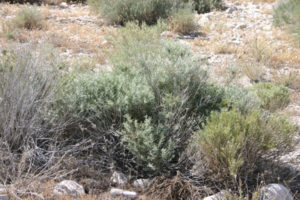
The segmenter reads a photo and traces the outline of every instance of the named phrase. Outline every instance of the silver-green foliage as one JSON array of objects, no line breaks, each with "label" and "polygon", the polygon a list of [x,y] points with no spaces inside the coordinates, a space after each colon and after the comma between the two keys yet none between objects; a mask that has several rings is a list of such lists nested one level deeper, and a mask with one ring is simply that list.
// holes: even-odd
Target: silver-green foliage
[{"label": "silver-green foliage", "polygon": [[221,101],[222,92],[214,86],[208,83],[206,71],[202,69],[199,59],[195,58],[189,49],[177,42],[162,40],[158,37],[159,33],[158,28],[129,24],[113,42],[115,46],[114,52],[109,57],[115,69],[111,72],[104,71],[76,76],[70,84],[69,90],[64,95],[64,104],[68,108],[62,112],[69,112],[79,118],[84,124],[91,123],[102,128],[95,133],[100,138],[102,133],[109,129],[116,131],[121,135],[123,144],[134,157],[137,164],[143,166],[148,175],[172,171],[176,165],[184,149],[193,130],[197,129],[211,110],[218,109]]},{"label": "silver-green foliage", "polygon": [[256,94],[254,92],[240,86],[231,85],[224,87],[224,95],[223,102],[225,107],[237,109],[243,113],[251,112],[253,110],[258,109],[261,104],[260,100]]},{"label": "silver-green foliage", "polygon": [[124,24],[129,21],[145,22],[148,24],[155,24],[159,18],[166,18],[170,15],[173,10],[177,8],[182,4],[182,0],[123,0],[88,0],[89,5],[97,11],[99,11],[101,15],[109,20],[114,23],[120,24]]}]

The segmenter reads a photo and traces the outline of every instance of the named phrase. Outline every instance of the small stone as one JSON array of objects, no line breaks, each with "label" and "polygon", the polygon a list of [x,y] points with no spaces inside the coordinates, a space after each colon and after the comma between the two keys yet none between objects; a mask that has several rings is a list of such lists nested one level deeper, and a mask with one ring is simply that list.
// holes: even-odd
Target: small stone
[{"label": "small stone", "polygon": [[271,25],[267,25],[263,27],[263,30],[265,31],[269,31],[273,28],[272,27]]},{"label": "small stone", "polygon": [[123,173],[115,171],[112,175],[111,180],[112,183],[118,186],[123,186],[127,184],[128,182],[128,178]]},{"label": "small stone", "polygon": [[66,2],[61,2],[63,3],[59,4],[59,7],[63,9],[67,8],[68,6]]},{"label": "small stone", "polygon": [[8,195],[4,194],[0,194],[0,200],[9,200],[9,199]]},{"label": "small stone", "polygon": [[284,186],[280,184],[270,184],[260,189],[260,200],[293,200],[293,196],[290,192],[289,189]]},{"label": "small stone", "polygon": [[137,198],[137,196],[138,196],[136,192],[132,191],[122,190],[123,189],[112,188],[110,192],[111,195],[114,196],[123,196],[127,198],[132,199]]},{"label": "small stone", "polygon": [[134,187],[144,188],[150,186],[151,184],[151,180],[149,179],[138,179],[134,181],[133,184]]},{"label": "small stone", "polygon": [[221,191],[211,196],[206,197],[202,200],[226,200],[230,197],[230,193],[228,191],[224,190]]},{"label": "small stone", "polygon": [[245,24],[241,24],[236,27],[240,29],[244,29],[248,26]]},{"label": "small stone", "polygon": [[83,186],[79,184],[74,181],[70,180],[65,180],[63,181],[62,181],[55,186],[53,190],[53,195],[55,196],[68,195],[76,198],[77,197],[81,196],[81,195],[85,194],[85,192]]},{"label": "small stone", "polygon": [[209,22],[211,18],[209,15],[203,15],[199,21],[198,20],[198,24],[203,26],[204,25],[208,23],[209,23]]},{"label": "small stone", "polygon": [[165,31],[161,33],[161,37],[167,37],[168,38],[175,37],[175,34],[173,32],[169,31]]},{"label": "small stone", "polygon": [[0,200],[9,200],[9,199],[6,188],[4,187],[6,186],[0,185]]},{"label": "small stone", "polygon": [[234,12],[235,11],[237,11],[237,7],[233,6],[233,7],[228,8],[226,12],[230,14]]}]

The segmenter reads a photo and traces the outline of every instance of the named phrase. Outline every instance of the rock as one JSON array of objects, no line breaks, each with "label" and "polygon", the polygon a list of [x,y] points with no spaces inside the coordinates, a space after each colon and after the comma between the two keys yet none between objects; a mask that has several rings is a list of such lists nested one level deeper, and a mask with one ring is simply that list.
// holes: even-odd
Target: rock
[{"label": "rock", "polygon": [[59,4],[59,7],[63,9],[67,8],[68,6],[66,2],[61,2],[63,3]]},{"label": "rock", "polygon": [[127,184],[128,182],[128,178],[123,173],[115,171],[112,175],[111,180],[112,183],[118,186],[123,186]]},{"label": "rock", "polygon": [[127,198],[132,199],[137,198],[137,196],[138,196],[136,192],[132,191],[122,190],[123,189],[112,188],[110,192],[111,195],[114,196],[123,196]]},{"label": "rock", "polygon": [[209,15],[203,15],[199,21],[198,20],[198,24],[202,26],[208,23],[209,23],[209,22],[211,18]]},{"label": "rock", "polygon": [[293,197],[289,190],[289,189],[284,186],[280,184],[270,184],[260,189],[260,195],[259,199],[262,200],[293,200]]},{"label": "rock", "polygon": [[239,29],[244,29],[248,26],[245,24],[240,24],[236,27]]},{"label": "rock", "polygon": [[170,31],[165,31],[161,33],[161,37],[162,37],[172,38],[173,36],[173,38],[177,36],[172,32]]},{"label": "rock", "polygon": [[9,198],[7,194],[0,194],[0,200],[9,200]]},{"label": "rock", "polygon": [[134,187],[144,188],[150,186],[152,182],[150,179],[138,179],[134,181],[133,184]]},{"label": "rock", "polygon": [[9,200],[9,199],[6,188],[4,187],[6,186],[0,185],[0,200]]},{"label": "rock", "polygon": [[79,184],[74,181],[70,180],[66,180],[62,181],[55,186],[53,190],[53,195],[55,196],[68,195],[76,198],[77,197],[81,196],[81,195],[85,194],[83,186]]},{"label": "rock", "polygon": [[227,200],[230,195],[230,193],[228,191],[224,190],[221,191],[211,196],[206,197],[202,200]]},{"label": "rock", "polygon": [[233,6],[229,8],[225,11],[230,14],[233,13],[233,12],[238,10],[236,6]]}]

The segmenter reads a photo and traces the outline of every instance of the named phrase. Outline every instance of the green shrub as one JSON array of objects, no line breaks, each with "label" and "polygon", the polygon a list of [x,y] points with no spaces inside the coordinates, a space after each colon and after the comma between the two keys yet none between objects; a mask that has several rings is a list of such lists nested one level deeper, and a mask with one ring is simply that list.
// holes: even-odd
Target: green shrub
[{"label": "green shrub", "polygon": [[222,7],[222,0],[192,0],[192,2],[196,11],[200,14],[200,13],[204,13],[209,12],[213,9],[221,9]]},{"label": "green shrub", "polygon": [[290,0],[286,1],[281,1],[274,9],[273,17],[274,19],[274,24],[278,26],[287,26],[296,38],[298,38],[299,41],[300,39],[300,1],[298,0]]},{"label": "green shrub", "polygon": [[263,82],[256,84],[253,88],[253,89],[257,95],[261,100],[262,104],[261,103],[262,108],[267,109],[271,111],[281,108],[285,107],[290,101],[290,94],[288,88],[284,86],[280,85],[281,86],[276,86],[275,84],[268,82]]},{"label": "green shrub", "polygon": [[243,179],[247,179],[247,177],[254,178],[254,174],[258,167],[258,163],[262,158],[267,159],[274,155],[274,149],[278,150],[279,154],[284,152],[291,144],[291,140],[296,129],[288,123],[286,119],[273,116],[269,117],[263,116],[258,112],[254,111],[248,114],[244,115],[238,111],[234,110],[223,110],[219,113],[215,112],[211,114],[204,129],[204,130],[198,132],[198,138],[199,146],[208,164],[208,168],[213,171],[216,181],[223,181],[231,177],[234,181],[238,177]]},{"label": "green shrub", "polygon": [[110,21],[117,24],[124,24],[129,21],[145,22],[148,24],[155,24],[159,18],[166,18],[172,13],[174,9],[178,8],[182,4],[182,0],[146,0],[148,1],[142,0],[116,0],[112,1],[108,0],[88,0],[89,5],[95,9],[95,10],[100,12],[102,16],[106,18]]},{"label": "green shrub", "polygon": [[27,7],[22,8],[17,14],[15,18],[13,18],[11,23],[17,27],[20,28],[32,29],[39,28],[39,29],[43,27],[44,23],[44,17],[40,11],[35,7],[29,7],[25,6]]},{"label": "green shrub", "polygon": [[[175,166],[178,162],[192,132],[198,128],[210,111],[219,108],[223,93],[217,88],[207,82],[207,73],[202,68],[198,59],[194,58],[190,50],[176,42],[159,40],[156,36],[161,28],[130,24],[122,30],[114,42],[115,47],[114,51],[110,56],[114,68],[112,72],[87,73],[79,75],[69,84],[69,88],[64,94],[63,103],[61,113],[67,113],[78,118],[84,128],[92,131],[96,141],[101,140],[102,135],[109,131],[117,131],[121,136],[123,144],[135,158],[135,163],[144,168],[148,176],[165,172],[172,173]],[[149,154],[145,155],[146,150]]]},{"label": "green shrub", "polygon": [[183,34],[187,34],[192,32],[195,31],[196,27],[196,25],[194,19],[194,14],[191,7],[187,6],[186,8],[179,9],[178,12],[174,12],[170,17],[169,22],[169,29],[176,32]]},{"label": "green shrub", "polygon": [[258,109],[261,103],[259,99],[256,94],[252,91],[250,91],[242,87],[233,85],[229,85],[231,86],[226,86],[224,89],[224,94],[223,103],[225,107],[229,108],[233,108],[237,109],[243,113],[247,113],[252,111]]}]

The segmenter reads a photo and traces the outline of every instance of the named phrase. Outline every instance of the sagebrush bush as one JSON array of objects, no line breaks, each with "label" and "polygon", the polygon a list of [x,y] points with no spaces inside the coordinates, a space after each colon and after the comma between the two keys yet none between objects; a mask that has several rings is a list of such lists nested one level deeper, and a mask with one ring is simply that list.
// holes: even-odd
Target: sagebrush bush
[{"label": "sagebrush bush", "polygon": [[222,0],[192,0],[192,2],[196,11],[200,14],[200,13],[204,13],[209,12],[213,9],[221,9],[223,7],[222,2]]},{"label": "sagebrush bush", "polygon": [[247,113],[252,111],[258,109],[261,103],[257,95],[252,91],[250,91],[242,87],[233,85],[229,85],[224,88],[224,92],[223,103],[225,107],[237,109],[243,113]]},{"label": "sagebrush bush", "polygon": [[295,131],[295,127],[289,124],[286,119],[275,116],[268,116],[262,115],[257,111],[252,111],[251,113],[245,114],[235,110],[223,110],[219,113],[214,111],[210,116],[204,129],[198,132],[198,143],[205,160],[208,162],[208,168],[213,172],[216,179],[215,181],[225,181],[231,178],[237,181],[236,177],[245,180],[248,178],[255,179],[255,172],[258,168],[258,163],[262,158],[267,159],[275,156],[274,152],[281,154],[285,152],[291,144],[292,138]]},{"label": "sagebrush bush", "polygon": [[94,132],[95,140],[101,139],[102,135],[109,130],[118,132],[124,145],[134,157],[136,163],[144,168],[148,176],[165,172],[172,174],[193,130],[197,129],[211,110],[218,109],[221,103],[222,93],[219,89],[207,82],[207,73],[202,68],[200,63],[187,48],[176,42],[159,40],[156,36],[161,28],[129,24],[114,41],[115,48],[110,58],[115,70],[111,72],[102,71],[96,74],[88,73],[77,76],[70,84],[70,89],[64,93],[64,108],[62,112],[77,116],[81,119],[81,124],[88,125],[87,129],[92,130],[91,123],[97,128],[98,132]]},{"label": "sagebrush bush", "polygon": [[254,85],[253,89],[254,91],[261,100],[261,107],[268,110],[273,111],[284,107],[287,106],[290,101],[290,95],[289,90],[287,87],[280,85],[281,86],[276,86],[275,84],[268,82],[261,82],[255,85]]},{"label": "sagebrush bush", "polygon": [[182,34],[186,34],[194,32],[196,29],[196,24],[194,20],[194,14],[192,11],[192,10],[191,6],[187,6],[184,8],[182,8],[175,12],[169,17],[169,21],[168,26],[171,31],[174,31]]},{"label": "sagebrush bush", "polygon": [[277,26],[287,26],[293,34],[299,41],[300,39],[300,1],[298,0],[289,0],[287,1],[282,1],[277,5],[279,6],[274,7],[273,16],[274,20],[274,24]]},{"label": "sagebrush bush", "polygon": [[11,23],[18,28],[33,29],[39,29],[43,27],[44,25],[44,17],[43,15],[36,7],[32,6],[28,6],[21,8],[21,10],[16,14],[15,18],[12,19]]},{"label": "sagebrush bush", "polygon": [[115,1],[107,0],[88,0],[88,4],[95,10],[100,12],[101,15],[110,21],[117,24],[124,24],[129,21],[133,21],[144,22],[148,24],[155,24],[159,18],[166,18],[176,9],[182,4],[182,0],[146,0],[148,1],[142,0],[113,0]]}]

